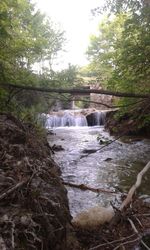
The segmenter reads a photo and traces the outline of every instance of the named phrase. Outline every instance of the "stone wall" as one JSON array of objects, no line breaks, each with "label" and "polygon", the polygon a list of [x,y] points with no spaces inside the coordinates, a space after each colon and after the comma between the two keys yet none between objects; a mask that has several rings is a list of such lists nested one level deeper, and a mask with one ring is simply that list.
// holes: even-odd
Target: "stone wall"
[{"label": "stone wall", "polygon": [[92,103],[90,104],[90,108],[95,108],[101,110],[107,110],[108,108],[108,107],[101,104],[101,103],[105,104],[109,106],[113,106],[112,105],[114,98],[113,96],[98,94],[94,94],[93,92],[90,96],[90,100],[94,102],[98,102],[100,104]]}]

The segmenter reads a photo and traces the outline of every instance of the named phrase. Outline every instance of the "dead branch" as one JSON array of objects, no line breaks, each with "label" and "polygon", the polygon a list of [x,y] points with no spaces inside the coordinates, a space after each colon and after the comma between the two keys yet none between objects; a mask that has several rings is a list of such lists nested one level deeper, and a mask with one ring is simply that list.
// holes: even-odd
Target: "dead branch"
[{"label": "dead branch", "polygon": [[150,213],[145,213],[143,214],[135,214],[135,216],[141,217],[145,216],[143,217],[149,217],[150,215]]},{"label": "dead branch", "polygon": [[103,146],[98,149],[95,149],[88,153],[88,155],[83,155],[79,158],[83,158],[89,156],[89,155],[94,153],[99,152],[103,149],[108,146],[122,137],[126,135],[126,132],[123,132],[122,134],[117,137],[113,140],[109,142],[108,142]]},{"label": "dead branch", "polygon": [[[67,98],[66,96],[65,100],[70,101],[68,102],[75,101],[80,101],[84,103],[90,103],[100,105],[102,105],[110,109],[120,108],[130,106],[135,105],[139,103],[143,102],[143,98],[142,100],[139,100],[135,102],[130,103],[125,105],[111,105],[111,106],[105,103],[88,100],[83,99],[85,98],[77,98],[74,100],[74,98]],[[60,100],[62,99],[60,98],[59,98]]]},{"label": "dead branch", "polygon": [[74,97],[70,98],[72,97],[67,97],[61,93],[60,96],[59,98],[59,96],[55,96],[55,98],[53,94],[45,95],[44,97],[51,100],[51,101],[54,100],[52,101],[60,100],[61,102],[62,98],[69,102],[76,101],[80,101],[84,103],[88,103],[91,104],[91,103],[93,104],[102,105],[109,109],[113,109],[120,108],[124,107],[133,106],[135,105],[143,102],[143,98],[141,101],[141,99],[135,102],[130,103],[125,105],[111,105],[111,106],[105,103],[95,101],[87,100],[83,99],[85,98],[75,98],[74,100]]},{"label": "dead branch", "polygon": [[[128,220],[133,230],[136,234],[140,236],[138,231],[135,225],[132,220],[128,218]],[[143,246],[144,244],[144,247],[148,250],[150,250],[150,249],[142,239],[140,239],[140,240],[142,244]]]},{"label": "dead branch", "polygon": [[7,250],[6,245],[3,238],[2,237],[1,235],[0,237],[0,249],[3,250]]},{"label": "dead branch", "polygon": [[100,193],[98,192],[112,193],[116,193],[116,192],[109,190],[98,188],[96,188],[90,187],[84,184],[79,184],[71,183],[63,181],[62,183],[65,185],[72,187],[78,188],[82,190],[89,190],[93,192]]},{"label": "dead branch", "polygon": [[30,91],[48,92],[53,93],[68,93],[76,95],[81,94],[89,94],[93,93],[98,94],[110,95],[114,96],[123,97],[142,98],[150,98],[150,94],[144,94],[126,93],[118,92],[105,90],[99,89],[92,89],[78,88],[80,89],[74,88],[70,89],[52,88],[45,88],[39,87],[27,86],[21,85],[9,84],[5,84],[1,83],[0,86],[4,88],[10,88],[22,89]]},{"label": "dead branch", "polygon": [[127,206],[132,200],[132,198],[136,190],[141,184],[142,178],[145,173],[149,170],[150,166],[150,161],[149,161],[146,166],[142,169],[142,171],[138,173],[136,182],[131,188],[128,193],[127,197],[126,198],[123,202],[120,207],[120,211],[122,211],[126,206],[127,208]]},{"label": "dead branch", "polygon": [[128,220],[133,230],[136,234],[140,234],[139,233],[132,220],[128,218]]},{"label": "dead branch", "polygon": [[[114,244],[125,241],[131,238],[136,236],[136,234],[132,234],[132,235],[125,237],[124,237],[120,239],[108,242],[101,244],[98,245],[89,249],[90,250],[96,250],[100,248],[98,247],[108,246],[106,245]],[[136,239],[134,241],[138,239],[136,237]]]},{"label": "dead branch", "polygon": [[126,107],[138,104],[139,103],[143,102],[143,100],[142,100],[135,102],[124,105],[111,105],[111,106],[105,103],[99,102],[88,100],[83,99],[81,98],[82,99],[77,99],[74,101],[81,101],[87,103],[94,103],[92,104],[102,105],[108,108],[112,109]]},{"label": "dead branch", "polygon": [[141,237],[137,237],[136,239],[125,242],[122,243],[113,249],[114,250],[121,249],[119,248],[125,245],[127,245],[135,242],[139,240],[140,238]]},{"label": "dead branch", "polygon": [[121,211],[122,213],[124,209],[131,203],[132,199],[133,196],[137,188],[140,186],[143,175],[149,170],[150,166],[150,161],[149,161],[146,166],[142,169],[137,176],[137,178],[136,182],[131,188],[128,193],[127,197],[126,198],[122,203],[119,209],[113,218],[110,224],[110,226],[111,228],[119,222],[121,215]]},{"label": "dead branch", "polygon": [[27,183],[30,179],[31,178],[29,178],[25,180],[16,184],[16,185],[9,189],[7,191],[0,195],[0,200],[4,199],[6,197],[10,194],[14,192],[14,191],[22,186]]}]

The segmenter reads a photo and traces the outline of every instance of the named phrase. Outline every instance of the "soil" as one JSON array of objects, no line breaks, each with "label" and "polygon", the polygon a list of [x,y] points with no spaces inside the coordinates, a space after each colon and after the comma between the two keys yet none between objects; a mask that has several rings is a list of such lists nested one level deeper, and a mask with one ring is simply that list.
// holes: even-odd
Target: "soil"
[{"label": "soil", "polygon": [[109,112],[107,113],[106,120],[105,128],[108,129],[111,134],[116,135],[134,136],[139,138],[140,137],[150,138],[150,104],[149,100],[145,100],[147,101],[143,101],[143,103],[134,107],[130,108],[127,113],[125,113],[121,114],[119,109],[115,111]]},{"label": "soil", "polygon": [[0,117],[0,249],[4,250],[13,249],[20,250],[41,249],[45,250],[74,249],[79,249],[78,244],[73,234],[72,228],[70,224],[71,218],[68,205],[67,192],[60,177],[61,173],[59,168],[55,162],[51,158],[52,151],[47,141],[45,136],[37,131],[31,124],[26,124],[21,122],[13,116],[9,114],[1,114]]}]

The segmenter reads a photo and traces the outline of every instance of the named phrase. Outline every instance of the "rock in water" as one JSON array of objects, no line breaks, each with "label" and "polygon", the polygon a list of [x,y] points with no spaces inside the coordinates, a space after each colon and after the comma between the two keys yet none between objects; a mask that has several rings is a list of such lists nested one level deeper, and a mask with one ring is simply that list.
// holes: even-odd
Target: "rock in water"
[{"label": "rock in water", "polygon": [[86,211],[84,211],[80,213],[72,220],[72,224],[78,227],[80,227],[86,229],[92,229],[107,222],[110,222],[114,215],[114,211],[112,207],[111,206],[107,207],[95,206]]}]

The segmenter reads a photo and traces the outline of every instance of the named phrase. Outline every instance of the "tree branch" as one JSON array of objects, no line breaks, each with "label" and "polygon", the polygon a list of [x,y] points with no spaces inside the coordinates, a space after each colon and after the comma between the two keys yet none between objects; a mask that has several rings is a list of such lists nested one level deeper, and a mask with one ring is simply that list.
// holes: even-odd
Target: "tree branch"
[{"label": "tree branch", "polygon": [[28,179],[20,182],[16,184],[16,185],[9,189],[5,192],[0,195],[0,200],[4,199],[6,197],[10,194],[14,192],[15,190],[19,188],[25,184],[29,181],[29,177]]},{"label": "tree branch", "polygon": [[122,211],[131,201],[134,194],[136,190],[141,184],[142,178],[145,173],[150,169],[150,160],[145,167],[138,173],[136,182],[131,188],[128,193],[127,197],[126,198],[123,202],[120,207],[120,211]]},{"label": "tree branch", "polygon": [[55,93],[68,93],[76,95],[81,94],[87,94],[87,95],[91,93],[100,94],[116,96],[120,97],[124,97],[141,98],[150,98],[150,94],[144,94],[126,93],[118,92],[105,90],[93,89],[75,88],[69,89],[47,88],[37,87],[31,86],[27,86],[11,84],[5,84],[1,83],[0,86],[4,88],[8,88],[12,87],[18,89],[22,89],[30,91],[48,92]]},{"label": "tree branch", "polygon": [[99,188],[93,188],[88,186],[84,184],[79,184],[71,183],[63,181],[62,183],[65,185],[72,187],[78,188],[82,190],[91,190],[89,191],[100,193],[98,192],[113,193],[117,193],[113,191],[106,189],[108,190]]}]

